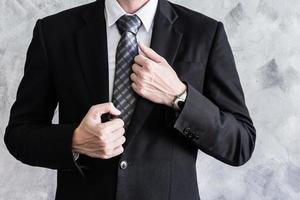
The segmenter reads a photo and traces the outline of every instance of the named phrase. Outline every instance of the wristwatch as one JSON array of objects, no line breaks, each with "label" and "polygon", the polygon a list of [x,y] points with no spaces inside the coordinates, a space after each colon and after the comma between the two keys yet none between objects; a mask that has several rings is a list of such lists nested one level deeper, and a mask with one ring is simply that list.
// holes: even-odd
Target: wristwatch
[{"label": "wristwatch", "polygon": [[172,105],[175,110],[181,110],[183,107],[186,100],[187,94],[187,90],[184,91],[184,92],[179,95],[176,96],[173,101]]}]

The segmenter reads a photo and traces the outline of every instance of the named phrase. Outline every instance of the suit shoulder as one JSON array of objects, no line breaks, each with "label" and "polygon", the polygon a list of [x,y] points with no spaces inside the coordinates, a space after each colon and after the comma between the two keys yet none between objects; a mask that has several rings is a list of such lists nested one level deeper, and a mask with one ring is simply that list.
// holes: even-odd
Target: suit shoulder
[{"label": "suit shoulder", "polygon": [[194,34],[195,33],[199,32],[197,31],[203,32],[203,30],[210,32],[215,32],[218,25],[219,21],[203,14],[185,7],[177,4],[173,3],[170,2],[171,5],[173,9],[174,9],[178,16],[178,21],[176,22],[180,25],[179,26],[182,31],[190,31],[192,26]]},{"label": "suit shoulder", "polygon": [[65,10],[59,12],[55,14],[47,16],[41,19],[42,22],[47,26],[47,25],[51,26],[52,25],[56,26],[63,25],[69,25],[73,23],[74,22],[78,22],[78,19],[83,11],[92,7],[95,6],[96,2],[91,2],[93,3],[90,3],[82,5]]}]

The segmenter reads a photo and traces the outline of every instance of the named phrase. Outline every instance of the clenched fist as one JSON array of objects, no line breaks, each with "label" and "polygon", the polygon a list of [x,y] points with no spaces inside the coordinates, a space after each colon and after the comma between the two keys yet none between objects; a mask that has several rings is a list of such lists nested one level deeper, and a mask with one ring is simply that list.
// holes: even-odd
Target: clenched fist
[{"label": "clenched fist", "polygon": [[124,132],[125,134],[124,124],[123,120],[119,118],[115,118],[107,122],[103,123],[101,121],[101,115],[107,113],[117,116],[121,113],[112,103],[105,103],[92,106],[84,118],[74,132],[72,144],[73,151],[82,154],[92,157],[97,158],[108,159],[117,156],[123,152],[123,145],[125,141]]}]

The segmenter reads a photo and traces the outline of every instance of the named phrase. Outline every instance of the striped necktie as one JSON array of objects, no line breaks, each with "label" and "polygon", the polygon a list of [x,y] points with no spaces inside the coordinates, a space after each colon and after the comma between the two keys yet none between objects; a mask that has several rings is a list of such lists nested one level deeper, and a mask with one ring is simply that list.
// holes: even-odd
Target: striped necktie
[{"label": "striped necktie", "polygon": [[137,95],[132,88],[131,85],[132,82],[130,78],[130,74],[132,73],[132,66],[134,62],[134,58],[138,53],[138,45],[136,35],[141,25],[141,21],[138,16],[134,15],[124,15],[119,18],[116,24],[121,35],[121,38],[118,44],[116,54],[116,63],[114,83],[113,90],[113,94],[112,101],[116,107],[121,111],[121,115],[119,117],[124,120],[125,128],[128,127],[134,110],[136,101]]}]

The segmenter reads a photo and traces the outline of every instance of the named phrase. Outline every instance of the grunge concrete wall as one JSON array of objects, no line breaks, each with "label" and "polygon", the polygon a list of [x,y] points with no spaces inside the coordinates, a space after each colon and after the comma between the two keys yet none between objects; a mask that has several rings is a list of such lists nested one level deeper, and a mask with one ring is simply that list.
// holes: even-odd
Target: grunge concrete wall
[{"label": "grunge concrete wall", "polygon": [[[250,162],[240,168],[230,167],[200,152],[197,164],[200,194],[203,200],[271,200],[275,199],[294,200],[300,199],[300,120],[299,116],[300,88],[300,1],[296,0],[188,0],[172,0],[178,3],[217,19],[224,23],[235,56],[238,69],[249,109],[257,129],[257,138],[256,149]],[[9,110],[15,98],[16,90],[22,76],[26,51],[32,36],[32,30],[36,20],[59,11],[89,2],[89,0],[0,0],[0,135],[3,139],[4,129],[8,120]],[[0,139],[0,200],[49,200],[54,199],[56,178],[55,171],[23,165],[8,154],[2,139]],[[56,116],[53,121],[58,121]]]}]

